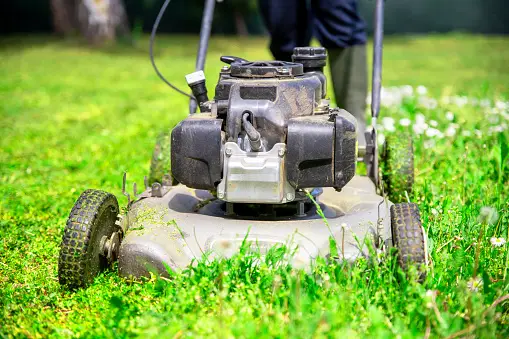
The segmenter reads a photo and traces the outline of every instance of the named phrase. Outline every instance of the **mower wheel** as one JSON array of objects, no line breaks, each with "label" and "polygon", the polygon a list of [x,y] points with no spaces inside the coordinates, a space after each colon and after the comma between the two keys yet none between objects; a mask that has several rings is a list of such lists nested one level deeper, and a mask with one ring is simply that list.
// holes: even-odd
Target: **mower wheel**
[{"label": "mower wheel", "polygon": [[149,180],[149,184],[151,185],[155,182],[161,183],[163,182],[163,178],[166,174],[170,175],[172,180],[171,185],[177,185],[178,183],[173,177],[171,173],[171,129],[163,132],[156,138],[156,143],[151,161]]},{"label": "mower wheel", "polygon": [[111,265],[118,258],[118,250],[122,233],[120,226],[116,225],[119,208],[117,200],[114,195],[103,191],[90,189],[83,192],[76,202],[69,215],[62,240],[58,265],[58,276],[60,284],[72,289],[88,286],[99,273]]},{"label": "mower wheel", "polygon": [[419,272],[419,281],[423,281],[426,276],[427,257],[428,253],[427,248],[427,244],[425,232],[421,222],[419,210],[416,204],[412,203],[401,203],[391,206],[390,210],[391,218],[392,240],[393,245],[397,250],[397,255],[398,263],[404,271],[408,271],[409,267],[416,266]]},{"label": "mower wheel", "polygon": [[395,203],[407,201],[405,193],[411,194],[413,190],[414,176],[414,155],[412,139],[410,135],[404,134],[396,136],[388,136],[385,142],[382,157],[383,175],[383,179],[385,183],[385,188],[390,200]]}]

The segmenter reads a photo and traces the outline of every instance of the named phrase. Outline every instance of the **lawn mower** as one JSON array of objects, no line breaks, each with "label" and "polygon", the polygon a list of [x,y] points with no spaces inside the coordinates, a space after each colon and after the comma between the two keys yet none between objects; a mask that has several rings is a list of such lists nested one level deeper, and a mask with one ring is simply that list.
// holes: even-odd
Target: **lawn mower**
[{"label": "lawn mower", "polygon": [[[246,243],[254,250],[264,253],[274,246],[284,246],[292,251],[291,264],[297,267],[309,268],[318,257],[347,261],[370,255],[368,241],[381,252],[395,247],[399,265],[405,270],[416,265],[424,278],[427,258],[426,237],[416,204],[407,202],[414,181],[412,140],[404,135],[388,138],[379,151],[377,139],[376,121],[380,107],[383,24],[383,0],[376,1],[372,98],[372,126],[365,132],[366,146],[359,146],[357,121],[348,111],[332,107],[327,97],[324,69],[327,57],[325,49],[320,47],[299,47],[294,50],[292,62],[274,61],[249,61],[238,57],[224,56],[213,100],[209,100],[203,70],[215,0],[207,0],[205,8],[196,67],[197,71],[186,76],[192,95],[189,115],[175,127],[158,138],[152,160],[150,174],[141,193],[133,184],[133,195],[127,193],[125,173],[123,180],[123,193],[129,201],[125,213],[120,213],[116,196],[93,188],[82,193],[72,209],[65,228],[59,257],[58,274],[60,283],[71,288],[86,287],[97,274],[117,261],[119,274],[128,278],[148,277],[152,274],[169,276],[170,272],[184,269],[206,255],[210,258],[231,257]],[[169,1],[166,1],[154,25],[152,40],[162,15]],[[356,175],[358,163],[365,163],[366,175]],[[330,238],[336,239],[337,252],[331,253]]]}]

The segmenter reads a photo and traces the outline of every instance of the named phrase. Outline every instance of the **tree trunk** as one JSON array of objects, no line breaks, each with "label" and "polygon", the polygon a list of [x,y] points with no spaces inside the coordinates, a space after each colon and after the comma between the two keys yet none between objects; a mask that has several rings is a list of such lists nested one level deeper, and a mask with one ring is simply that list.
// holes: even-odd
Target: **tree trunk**
[{"label": "tree trunk", "polygon": [[118,34],[126,36],[130,34],[129,24],[123,1],[121,0],[80,0],[78,11],[78,18],[81,34],[92,44],[98,45],[115,40]]},{"label": "tree trunk", "polygon": [[76,32],[78,27],[77,23],[76,10],[76,0],[50,0],[51,8],[53,15],[53,26],[56,33],[65,36],[70,35]]},{"label": "tree trunk", "polygon": [[247,36],[248,34],[247,24],[246,23],[245,18],[242,12],[237,9],[234,9],[234,13],[236,30],[238,35],[243,36]]}]

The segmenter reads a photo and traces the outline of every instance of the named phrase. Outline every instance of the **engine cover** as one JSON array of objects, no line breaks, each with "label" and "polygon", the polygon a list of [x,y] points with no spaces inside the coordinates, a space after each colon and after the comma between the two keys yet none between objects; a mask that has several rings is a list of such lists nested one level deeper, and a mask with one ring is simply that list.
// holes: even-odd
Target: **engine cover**
[{"label": "engine cover", "polygon": [[345,110],[331,109],[326,98],[326,79],[322,71],[325,64],[325,49],[304,48],[296,52],[303,63],[274,61],[249,62],[236,57],[222,57],[223,62],[231,63],[230,67],[223,67],[216,88],[214,101],[200,102],[200,108],[209,108],[210,112],[191,115],[176,126],[172,133],[172,173],[177,181],[191,188],[217,191],[217,197],[225,201],[234,203],[281,204],[289,202],[306,195],[299,191],[306,188],[325,187],[343,188],[355,175],[357,156],[357,126],[355,118]]},{"label": "engine cover", "polygon": [[291,119],[288,128],[288,152],[286,160],[286,168],[288,180],[293,187],[298,188],[325,187],[334,187],[340,190],[355,175],[357,155],[356,138],[357,123],[354,117],[345,110],[336,110],[330,115],[318,115]]},{"label": "engine cover", "polygon": [[221,179],[222,167],[222,155],[221,150],[223,142],[222,137],[221,128],[223,121],[220,119],[215,119],[209,114],[196,114],[182,121],[172,130],[171,145],[171,158],[172,174],[177,181],[189,187],[200,189],[214,190]]}]

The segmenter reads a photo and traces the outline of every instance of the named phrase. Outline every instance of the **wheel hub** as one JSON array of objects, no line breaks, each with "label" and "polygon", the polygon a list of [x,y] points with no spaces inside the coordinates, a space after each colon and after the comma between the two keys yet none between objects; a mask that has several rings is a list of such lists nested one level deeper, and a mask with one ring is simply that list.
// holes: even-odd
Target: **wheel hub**
[{"label": "wheel hub", "polygon": [[113,232],[111,236],[109,238],[105,236],[101,239],[101,244],[102,252],[101,254],[107,259],[109,263],[116,261],[118,257],[118,253],[120,245],[120,236],[119,232]]}]

